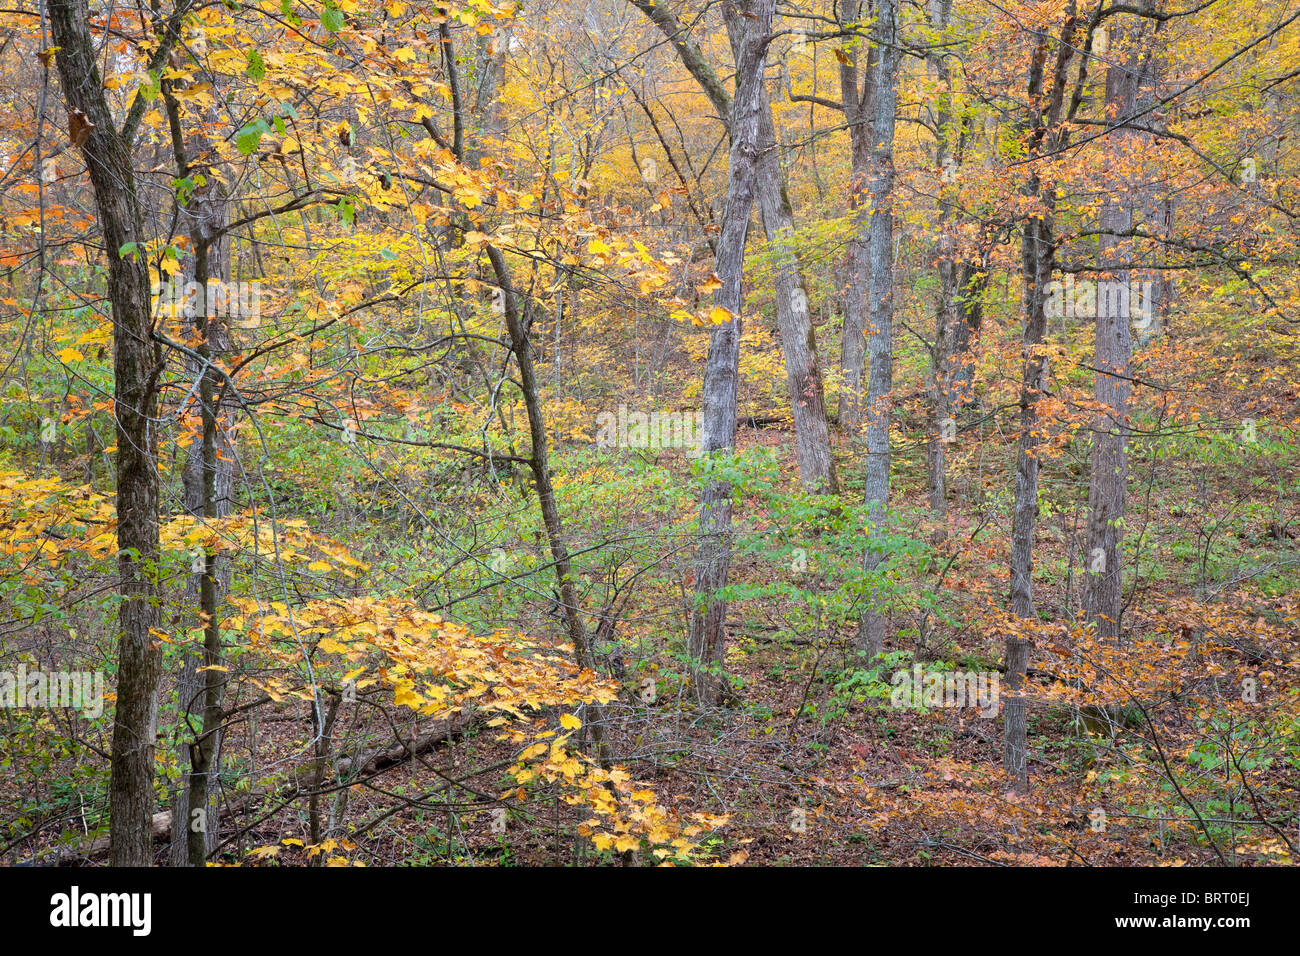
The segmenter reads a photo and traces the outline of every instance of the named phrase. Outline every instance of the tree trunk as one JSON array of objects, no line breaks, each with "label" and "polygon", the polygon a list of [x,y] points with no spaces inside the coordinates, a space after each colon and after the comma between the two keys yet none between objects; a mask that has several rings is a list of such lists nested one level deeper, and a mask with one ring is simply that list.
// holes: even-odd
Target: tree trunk
[{"label": "tree trunk", "polygon": [[[872,44],[867,51],[865,64],[860,65],[858,49],[855,45],[845,52],[847,61],[840,64],[841,107],[850,136],[850,164],[849,207],[853,214],[853,226],[846,249],[846,280],[840,362],[841,381],[837,412],[839,426],[852,436],[856,436],[863,420],[866,340],[869,305],[870,269],[869,242],[872,209],[868,189],[873,146],[873,105],[875,97],[876,69],[879,48]],[[847,30],[859,17],[862,0],[847,0],[839,23]]]},{"label": "tree trunk", "polygon": [[796,455],[803,485],[810,490],[834,493],[838,491],[838,482],[831,452],[825,406],[824,386],[806,287],[793,244],[793,216],[777,146],[769,98],[764,87],[761,102],[756,192],[766,236],[775,253],[775,294],[778,325],[795,430]]},{"label": "tree trunk", "polygon": [[159,624],[159,590],[156,578],[159,540],[156,432],[150,421],[157,416],[159,349],[152,339],[150,279],[142,245],[144,236],[131,156],[131,135],[115,128],[104,94],[89,27],[87,0],[49,0],[48,7],[59,74],[70,113],[76,118],[70,125],[90,124],[80,145],[90,174],[109,267],[108,291],[112,309],[114,350],[114,403],[116,422],[116,492],[120,595],[117,693],[111,749],[110,810],[111,862],[113,866],[144,866],[152,863],[152,834],[154,755],[161,656],[153,631]]},{"label": "tree trunk", "polygon": [[[890,498],[890,455],[889,433],[891,417],[893,300],[893,200],[894,168],[893,155],[898,66],[901,53],[897,43],[897,0],[880,0],[875,31],[877,54],[875,89],[872,107],[872,148],[870,177],[868,184],[871,201],[869,247],[870,285],[869,374],[864,406],[866,430],[865,500],[868,506],[869,536],[883,535]],[[868,597],[868,604],[859,621],[858,648],[870,659],[881,653],[887,621],[877,591]],[[863,563],[868,575],[882,574],[887,555],[877,546],[869,546]]]},{"label": "tree trunk", "polygon": [[[793,213],[788,194],[786,176],[781,163],[767,88],[760,89],[755,188],[766,237],[775,251],[775,293],[778,327],[795,430],[796,457],[804,487],[834,493],[838,488],[826,417],[823,378],[805,283],[792,239]],[[723,84],[665,2],[631,0],[672,43],[681,60],[706,95],[736,141],[731,117],[734,105]],[[740,63],[745,18],[729,3],[723,9],[735,62]]]},{"label": "tree trunk", "polygon": [[[572,572],[571,561],[550,475],[548,442],[529,338],[520,316],[515,288],[505,259],[498,249],[489,245],[486,250],[502,294],[505,318],[513,352],[520,372],[520,384],[529,420],[531,447],[530,466],[536,485],[540,507],[554,564],[562,608],[577,664],[582,669],[595,670],[595,662],[582,619]],[[596,703],[588,703],[587,710],[592,715],[586,726],[590,729],[601,765],[608,766],[609,754],[605,740],[603,707]]]},{"label": "tree trunk", "polygon": [[[1121,630],[1122,594],[1122,561],[1120,549],[1126,505],[1129,379],[1132,354],[1130,284],[1131,271],[1114,267],[1130,259],[1131,241],[1121,238],[1132,230],[1138,183],[1111,181],[1103,191],[1107,197],[1099,213],[1099,279],[1096,297],[1095,380],[1094,397],[1098,410],[1094,423],[1091,455],[1084,606],[1086,617],[1100,636],[1118,641]],[[1120,29],[1106,78],[1105,116],[1109,122],[1132,114],[1136,104],[1139,78],[1143,71],[1136,31]],[[1117,154],[1111,169],[1127,169],[1135,137],[1121,126],[1108,134]],[[1127,63],[1117,59],[1128,48]]]},{"label": "tree trunk", "polygon": [[[229,208],[221,172],[210,165],[208,143],[198,135],[187,145],[182,128],[181,108],[168,81],[163,85],[178,176],[194,181],[194,189],[181,214],[188,223],[194,257],[189,276],[199,291],[192,325],[199,341],[196,358],[186,358],[186,373],[201,377],[198,392],[202,432],[188,445],[182,477],[184,506],[188,514],[213,520],[230,514],[233,485],[233,451],[226,436],[230,433],[231,417],[219,404],[216,373],[206,362],[219,359],[231,348],[231,333],[226,316],[239,310],[229,306],[249,301],[236,290],[218,297],[215,290],[229,281],[229,241],[223,231],[229,220]],[[187,653],[177,684],[177,711],[181,725],[179,762],[190,766],[173,797],[173,818],[184,823],[172,830],[171,865],[203,866],[219,842],[218,788],[221,746],[221,714],[228,674],[221,667],[220,606],[229,587],[229,560],[209,550],[198,557],[198,568],[186,584],[186,605],[197,608],[204,637],[202,646]]]},{"label": "tree trunk", "polygon": [[[744,249],[756,185],[755,165],[760,129],[763,95],[763,73],[776,0],[747,0],[741,13],[745,21],[737,61],[737,93],[733,107],[728,187],[714,270],[723,284],[715,293],[715,303],[732,314],[732,320],[712,327],[703,383],[703,452],[709,465],[715,462],[717,453],[733,450],[736,429]],[[710,674],[714,668],[720,668],[724,657],[726,602],[716,595],[727,583],[730,558],[731,485],[723,481],[710,481],[702,494],[699,543],[695,566],[695,605],[691,618],[688,650],[692,663],[694,693],[701,702],[715,696],[721,689]]]},{"label": "tree trunk", "polygon": [[[927,449],[927,478],[929,506],[938,524],[938,537],[946,537],[947,514],[946,493],[947,446],[955,437],[955,423],[952,418],[953,398],[951,392],[954,358],[953,350],[959,318],[958,295],[959,270],[955,254],[956,240],[952,229],[956,203],[949,170],[955,168],[956,162],[951,142],[953,116],[951,106],[952,90],[947,62],[943,50],[929,57],[942,91],[935,117],[935,168],[940,171],[939,231],[936,254],[939,289],[934,340],[931,353],[931,426]],[[931,24],[936,31],[946,30],[951,14],[951,0],[932,0],[930,8]]]},{"label": "tree trunk", "polygon": [[[1038,512],[1038,455],[1040,419],[1038,405],[1048,378],[1048,361],[1043,347],[1046,330],[1046,294],[1056,260],[1054,184],[1044,184],[1036,167],[1031,166],[1024,193],[1036,204],[1035,215],[1025,218],[1022,239],[1022,267],[1026,316],[1023,337],[1020,429],[1015,483],[1010,570],[1010,598],[1013,614],[1025,620],[1034,617],[1032,582],[1034,537]],[[1048,39],[1044,34],[1032,53],[1028,81],[1030,156],[1049,155],[1064,147],[1067,137],[1061,126],[1067,68],[1074,50],[1070,43],[1078,26],[1075,0],[1070,0],[1059,40],[1050,91],[1043,105]],[[1007,692],[1004,696],[1004,766],[1013,787],[1020,792],[1028,791],[1028,760],[1026,702],[1021,694],[1028,665],[1029,643],[1016,632],[1005,637],[1005,668]]]},{"label": "tree trunk", "polygon": [[972,400],[976,343],[982,326],[983,308],[982,297],[989,277],[982,263],[966,261],[960,265],[959,293],[957,300],[960,320],[954,329],[950,375],[950,399],[956,408],[965,408]]}]

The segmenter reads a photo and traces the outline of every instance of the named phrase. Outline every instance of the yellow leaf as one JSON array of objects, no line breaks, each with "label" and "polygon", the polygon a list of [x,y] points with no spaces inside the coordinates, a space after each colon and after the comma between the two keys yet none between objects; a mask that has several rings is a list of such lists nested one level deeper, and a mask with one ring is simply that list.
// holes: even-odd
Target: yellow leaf
[{"label": "yellow leaf", "polygon": [[711,323],[720,325],[731,321],[736,317],[729,310],[721,306],[716,305],[709,311],[709,319]]},{"label": "yellow leaf", "polygon": [[582,725],[582,720],[571,714],[564,714],[560,720],[561,726],[566,729],[573,730],[579,729]]},{"label": "yellow leaf", "polygon": [[72,362],[85,360],[83,354],[78,350],[72,347],[68,347],[58,351],[55,356],[64,364],[71,364]]}]

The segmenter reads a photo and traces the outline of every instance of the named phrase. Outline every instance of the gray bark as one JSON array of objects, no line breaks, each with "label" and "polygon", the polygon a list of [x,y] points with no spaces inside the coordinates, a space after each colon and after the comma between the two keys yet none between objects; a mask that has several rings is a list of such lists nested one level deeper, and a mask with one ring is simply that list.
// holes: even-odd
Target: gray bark
[{"label": "gray bark", "polygon": [[[870,289],[870,326],[868,338],[869,374],[864,402],[866,459],[864,487],[870,535],[884,534],[890,495],[890,464],[889,428],[891,419],[893,300],[893,207],[894,165],[893,156],[898,65],[901,53],[898,45],[897,0],[880,0],[875,35],[877,51],[875,90],[872,107],[872,150],[868,188],[871,199],[869,245]],[[881,652],[887,622],[877,594],[871,594],[859,622],[858,647],[870,660]],[[887,555],[873,546],[867,550],[863,568],[869,573],[882,574]]]},{"label": "gray bark", "polygon": [[[585,670],[595,670],[595,662],[581,614],[569,552],[551,478],[547,435],[528,331],[518,309],[518,297],[505,259],[497,248],[489,245],[486,250],[503,297],[504,314],[513,352],[520,374],[520,384],[529,422],[531,449],[529,460],[554,565],[563,613],[578,666]],[[585,725],[590,731],[601,764],[608,767],[609,755],[604,733],[604,710],[598,703],[586,704],[590,717]]]},{"label": "gray bark", "polygon": [[[796,456],[802,483],[809,489],[834,492],[839,488],[831,451],[826,417],[823,378],[805,284],[793,240],[793,213],[788,195],[785,172],[781,165],[768,91],[764,85],[760,91],[760,110],[755,163],[756,192],[765,234],[775,253],[775,295],[778,327],[795,430]],[[734,139],[732,99],[701,52],[664,1],[631,0],[672,43],[682,62],[703,90]],[[723,9],[735,61],[740,62],[744,18],[729,4]]]},{"label": "gray bark", "polygon": [[[763,98],[763,72],[776,0],[748,0],[741,9],[744,23],[737,63],[737,93],[733,107],[728,187],[714,269],[723,285],[715,292],[715,303],[733,314],[732,320],[712,327],[703,383],[703,453],[708,463],[734,448],[737,413],[744,249],[756,186],[756,164]],[[692,660],[693,684],[697,698],[703,702],[723,691],[710,674],[711,668],[721,668],[724,653],[726,604],[716,593],[727,584],[730,560],[731,484],[712,480],[706,486],[701,499],[700,538],[695,564],[695,605],[691,617],[688,650]]]},{"label": "gray bark", "polygon": [[[1128,289],[1131,272],[1114,266],[1128,258],[1122,237],[1133,229],[1135,184],[1113,181],[1104,188],[1106,199],[1099,213],[1099,278],[1096,302],[1094,367],[1097,371],[1093,397],[1099,407],[1093,426],[1090,472],[1084,611],[1100,636],[1119,639],[1122,601],[1122,567],[1120,545],[1126,502],[1129,380],[1132,345]],[[1121,30],[1112,54],[1114,61],[1107,71],[1105,109],[1108,119],[1130,115],[1134,109],[1141,69],[1132,31]],[[1133,138],[1123,127],[1109,133],[1122,167],[1125,151]],[[1129,47],[1125,63],[1118,60]]]},{"label": "gray bark", "polygon": [[[946,492],[947,444],[954,436],[952,383],[956,334],[960,316],[958,297],[959,270],[955,252],[956,241],[952,229],[956,199],[943,172],[956,164],[951,139],[953,118],[950,104],[951,86],[948,65],[943,51],[938,51],[929,58],[940,85],[949,95],[940,97],[940,104],[935,116],[936,143],[935,166],[940,172],[939,231],[936,253],[939,293],[936,311],[935,337],[931,353],[931,425],[927,451],[927,466],[929,507],[938,520],[940,537],[946,536]],[[952,0],[932,0],[930,7],[931,26],[937,31],[946,29],[951,15]]]},{"label": "gray bark", "polygon": [[[1151,233],[1165,234],[1164,211],[1173,212],[1166,200],[1153,198],[1144,183],[1127,180],[1109,184],[1099,218],[1099,261],[1103,280],[1118,284],[1110,294],[1097,294],[1094,399],[1100,408],[1094,426],[1090,469],[1087,568],[1084,614],[1100,636],[1118,641],[1122,634],[1123,590],[1121,545],[1126,508],[1128,413],[1132,352],[1132,300],[1128,293],[1132,272],[1111,267],[1134,258],[1120,237],[1132,230],[1136,212],[1144,206],[1158,218]],[[1130,23],[1120,30],[1112,57],[1125,56],[1125,62],[1113,62],[1107,71],[1105,113],[1109,121],[1130,115],[1156,94],[1157,72],[1153,27]],[[1114,168],[1131,168],[1127,158],[1152,139],[1149,135],[1120,126],[1109,134],[1119,159]],[[1167,305],[1163,301],[1146,303],[1154,320]]]},{"label": "gray bark", "polygon": [[971,404],[976,344],[982,325],[983,311],[983,296],[988,277],[983,264],[976,262],[963,262],[960,267],[959,291],[957,301],[959,321],[954,330],[950,374],[950,399],[958,409]]},{"label": "gray bark", "polygon": [[[854,222],[846,253],[846,285],[840,360],[841,384],[837,412],[839,426],[855,436],[863,420],[865,363],[870,281],[869,238],[871,223],[869,187],[873,142],[872,133],[878,46],[868,47],[865,63],[859,64],[859,48],[855,45],[846,51],[847,62],[840,63],[841,107],[850,136],[850,168],[849,203]],[[862,0],[847,0],[840,18],[841,27],[847,29],[859,18]]]},{"label": "gray bark", "polygon": [[775,255],[775,294],[778,326],[795,429],[796,453],[802,483],[807,489],[834,493],[838,490],[838,481],[831,452],[826,414],[823,379],[809,307],[807,290],[793,243],[793,215],[778,154],[769,99],[765,89],[761,101],[759,152],[756,165],[758,203],[766,235]]}]

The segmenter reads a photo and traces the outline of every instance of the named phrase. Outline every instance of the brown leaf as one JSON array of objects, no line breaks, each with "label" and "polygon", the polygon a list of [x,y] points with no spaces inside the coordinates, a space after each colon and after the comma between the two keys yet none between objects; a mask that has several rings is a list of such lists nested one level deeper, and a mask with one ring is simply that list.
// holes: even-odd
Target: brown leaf
[{"label": "brown leaf", "polygon": [[84,146],[94,126],[82,111],[73,109],[68,112],[69,134],[72,145],[76,147]]},{"label": "brown leaf", "polygon": [[38,51],[34,54],[46,69],[50,68],[54,58],[54,54],[61,48],[57,46]]}]

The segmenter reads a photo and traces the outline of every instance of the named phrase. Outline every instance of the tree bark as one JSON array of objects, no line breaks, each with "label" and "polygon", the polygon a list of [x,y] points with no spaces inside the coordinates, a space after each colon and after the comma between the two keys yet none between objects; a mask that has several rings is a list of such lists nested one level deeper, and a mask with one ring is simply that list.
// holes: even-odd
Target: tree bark
[{"label": "tree bark", "polygon": [[[529,421],[531,445],[530,463],[554,565],[565,622],[574,649],[575,661],[581,669],[595,670],[595,661],[581,616],[569,552],[550,474],[548,442],[529,338],[521,318],[515,288],[504,256],[493,246],[487,246],[486,250],[503,296],[504,313],[513,351],[520,373],[520,384]],[[584,725],[589,728],[602,765],[608,766],[609,755],[605,737],[603,708],[596,702],[586,705],[592,718]]]},{"label": "tree bark", "polygon": [[[723,284],[715,293],[715,304],[729,311],[734,318],[712,328],[703,382],[703,453],[708,466],[718,461],[718,453],[733,450],[736,430],[744,250],[756,185],[756,163],[762,111],[763,73],[776,0],[747,0],[741,13],[744,23],[737,63],[737,93],[733,107],[728,188],[714,270]],[[701,505],[700,538],[695,564],[695,605],[691,617],[688,650],[691,660],[694,693],[703,702],[723,691],[710,672],[721,667],[724,655],[726,602],[716,593],[727,584],[730,559],[731,484],[711,479],[704,489]]]},{"label": "tree bark", "polygon": [[[939,173],[939,232],[936,251],[936,268],[939,284],[934,343],[931,352],[931,425],[927,451],[927,477],[929,506],[938,524],[940,537],[946,537],[947,514],[946,499],[947,444],[955,438],[955,423],[952,418],[953,401],[952,386],[956,331],[960,320],[958,298],[959,269],[955,254],[956,240],[952,229],[956,204],[948,170],[955,168],[956,160],[951,144],[953,115],[951,105],[953,91],[944,50],[930,55],[931,64],[942,90],[935,118],[935,165]],[[952,0],[932,0],[930,7],[931,26],[939,33],[947,28],[951,14]]]},{"label": "tree bark", "polygon": [[[884,534],[890,498],[890,473],[891,459],[889,435],[891,417],[893,304],[893,211],[895,114],[897,98],[897,75],[901,52],[898,43],[897,0],[880,0],[874,34],[877,48],[875,89],[872,107],[872,153],[868,186],[871,202],[869,245],[870,285],[870,326],[868,339],[869,373],[864,405],[866,428],[865,500],[868,506],[868,534],[873,537]],[[886,625],[878,591],[873,591],[859,621],[858,647],[870,660],[882,651]],[[882,574],[887,555],[878,546],[868,546],[863,566],[869,576]]]},{"label": "tree bark", "polygon": [[129,123],[117,130],[105,97],[91,37],[87,0],[49,0],[48,8],[59,74],[70,113],[91,124],[80,146],[88,166],[109,267],[108,290],[112,310],[114,353],[114,404],[116,423],[116,489],[119,589],[118,676],[111,751],[110,808],[111,863],[115,866],[146,866],[152,862],[152,832],[154,757],[161,655],[153,630],[159,626],[159,589],[156,578],[159,543],[156,415],[161,358],[152,334],[150,280],[144,253],[142,216],[132,163]]},{"label": "tree bark", "polygon": [[[1050,372],[1044,346],[1046,327],[1046,294],[1056,262],[1054,227],[1055,192],[1052,184],[1043,182],[1037,168],[1031,164],[1025,191],[1035,206],[1035,214],[1024,221],[1022,241],[1022,269],[1026,317],[1022,341],[1023,364],[1020,397],[1020,419],[1014,499],[1010,572],[1010,598],[1013,614],[1022,619],[1034,618],[1032,585],[1033,551],[1038,506],[1038,455],[1040,419],[1038,406]],[[1057,52],[1049,90],[1045,92],[1049,37],[1041,35],[1031,57],[1028,80],[1028,137],[1030,158],[1051,154],[1064,146],[1068,137],[1061,126],[1067,68],[1074,50],[1070,42],[1078,25],[1075,0],[1069,0],[1061,33],[1055,44]],[[1014,790],[1028,791],[1028,762],[1026,704],[1022,691],[1029,658],[1029,642],[1015,632],[1005,638],[1005,668],[1007,692],[1004,696],[1004,766]]]},{"label": "tree bark", "polygon": [[[180,214],[188,222],[193,258],[188,275],[199,291],[192,327],[198,338],[197,359],[186,358],[186,372],[200,377],[198,395],[202,431],[188,446],[182,476],[184,508],[188,514],[212,520],[230,514],[233,485],[233,451],[227,438],[233,421],[221,406],[215,370],[207,363],[218,360],[231,348],[231,332],[226,317],[232,297],[214,298],[215,286],[229,281],[229,241],[223,230],[229,221],[229,209],[222,174],[208,163],[209,146],[202,136],[193,136],[188,146],[182,128],[181,108],[168,80],[163,87],[178,175],[191,181],[194,187]],[[203,645],[187,654],[177,681],[177,708],[181,725],[180,762],[190,765],[173,797],[173,817],[185,824],[172,830],[171,863],[176,866],[202,866],[219,844],[218,786],[222,737],[220,716],[228,677],[222,669],[219,608],[229,587],[229,560],[211,550],[200,556],[201,568],[187,581],[186,604],[199,610],[197,617],[203,632]],[[236,290],[232,301],[241,304],[248,300]]]},{"label": "tree bark", "polygon": [[[775,296],[778,327],[795,430],[796,456],[803,485],[809,489],[835,493],[838,488],[826,417],[823,377],[808,301],[807,289],[793,241],[793,212],[789,199],[785,172],[781,164],[768,92],[765,85],[761,88],[755,166],[755,188],[765,234],[775,253]],[[736,142],[732,124],[733,101],[711,66],[666,3],[647,0],[632,0],[633,5],[648,17],[672,43],[680,59],[709,100]],[[735,63],[740,63],[745,18],[730,3],[723,8]]]},{"label": "tree bark", "polygon": [[[874,43],[867,50],[865,63],[860,65],[858,48],[854,44],[846,53],[846,61],[840,64],[841,107],[850,136],[850,165],[849,206],[853,216],[853,226],[846,249],[846,281],[840,361],[841,380],[837,411],[838,425],[850,435],[856,435],[862,423],[865,403],[866,339],[870,307],[869,294],[871,278],[869,248],[872,209],[869,196],[873,140],[873,107],[876,89],[876,66],[880,51]],[[841,27],[847,30],[858,20],[862,5],[861,0],[847,0],[840,18]]]},{"label": "tree bark", "polygon": [[965,261],[960,266],[959,292],[957,302],[960,320],[955,328],[952,345],[952,355],[950,373],[950,397],[956,408],[963,408],[972,402],[976,343],[982,326],[983,310],[983,295],[988,279],[988,274],[982,262]]},{"label": "tree bark", "polygon": [[[1106,197],[1099,214],[1099,279],[1096,297],[1094,399],[1099,409],[1094,422],[1090,469],[1084,611],[1098,635],[1115,641],[1120,637],[1122,602],[1122,558],[1120,549],[1126,505],[1128,410],[1132,348],[1129,270],[1116,267],[1130,258],[1124,236],[1132,230],[1138,184],[1112,180],[1104,190]],[[1139,78],[1143,72],[1136,31],[1120,28],[1111,56],[1116,59],[1106,72],[1105,118],[1110,122],[1132,114],[1137,101]],[[1112,169],[1126,168],[1135,137],[1122,126],[1108,134],[1116,152]],[[1127,50],[1126,63],[1117,59]]]},{"label": "tree bark", "polygon": [[831,451],[826,414],[823,378],[811,317],[807,290],[793,242],[793,214],[779,157],[769,98],[764,88],[761,103],[756,191],[765,235],[774,252],[776,311],[795,432],[796,456],[803,485],[810,490],[837,493],[838,481]]}]

